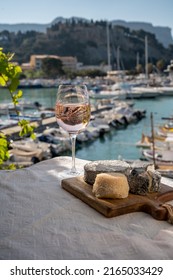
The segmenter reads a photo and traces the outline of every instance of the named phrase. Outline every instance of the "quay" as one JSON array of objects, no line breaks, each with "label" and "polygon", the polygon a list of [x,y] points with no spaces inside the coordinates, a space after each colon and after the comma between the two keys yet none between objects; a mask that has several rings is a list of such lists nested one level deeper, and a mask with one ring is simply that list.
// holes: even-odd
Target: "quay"
[{"label": "quay", "polygon": [[[124,119],[126,125],[134,121],[135,117],[135,120],[139,120],[144,117],[145,113],[143,110],[138,110],[130,109],[130,113],[125,110],[130,107],[128,103],[127,102],[120,103],[120,107],[114,104],[107,104],[96,107],[92,107],[91,112],[91,120],[94,119],[100,119],[99,123],[110,125],[115,127],[114,123],[123,124],[124,126]],[[51,117],[48,117],[33,121],[30,120],[30,124],[34,126],[35,127],[34,131],[37,133],[42,133],[45,129],[50,128],[58,128],[58,125],[55,116]],[[11,140],[15,141],[20,139],[19,132],[20,132],[20,128],[21,127],[16,124],[5,128],[0,129],[5,135],[9,136]],[[131,118],[133,115],[133,121]],[[118,109],[118,111],[115,110]]]},{"label": "quay", "polygon": [[[7,138],[10,143],[10,159],[4,164],[8,164],[12,162],[18,167],[22,167],[29,166],[38,162],[67,154],[71,151],[71,143],[67,132],[61,130],[57,124],[56,117],[54,115],[50,117],[44,117],[34,121],[30,121],[30,125],[34,126],[34,131],[37,139],[33,140],[28,136],[20,137],[19,133],[21,129],[17,124],[1,129],[1,130]],[[133,108],[125,102],[116,104],[102,105],[95,108],[92,106],[90,123],[85,130],[78,134],[76,144],[76,150],[82,147],[87,143],[89,144],[101,137],[106,133],[108,133],[115,129],[119,130],[126,127],[132,123],[140,121],[145,115],[145,111]]]},{"label": "quay", "polygon": [[[35,126],[35,132],[40,133],[44,131],[47,127],[56,127],[57,125],[56,118],[54,117],[49,117],[51,118],[47,118],[40,120],[42,121],[30,121],[30,124],[34,126]],[[17,125],[13,126],[11,126],[7,128],[5,128],[1,130],[5,135],[10,136],[11,139],[15,141],[20,139],[19,133],[20,131],[20,127]]]}]

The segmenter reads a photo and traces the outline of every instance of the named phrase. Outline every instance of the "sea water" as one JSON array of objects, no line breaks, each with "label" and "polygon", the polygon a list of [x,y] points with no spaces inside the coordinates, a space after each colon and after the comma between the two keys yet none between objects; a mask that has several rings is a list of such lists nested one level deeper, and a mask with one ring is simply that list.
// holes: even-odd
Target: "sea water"
[{"label": "sea water", "polygon": [[[142,133],[146,134],[151,135],[151,121],[150,116],[153,112],[154,126],[156,131],[158,126],[166,122],[167,121],[161,118],[170,117],[173,115],[173,96],[166,96],[164,97],[159,97],[155,98],[134,100],[134,108],[144,110],[146,110],[146,117],[136,123],[130,124],[125,128],[121,129],[116,129],[112,127],[110,132],[105,134],[102,138],[97,138],[94,142],[83,145],[76,151],[76,157],[87,160],[114,159],[122,158],[125,159],[139,159],[141,156],[141,149],[136,147],[136,142],[140,140]],[[23,98],[32,102],[38,102],[42,105],[48,107],[54,108],[55,104],[57,88],[42,88],[40,89],[23,89]],[[1,89],[0,99],[0,103],[5,102],[12,102],[8,93]]]},{"label": "sea water", "polygon": [[136,143],[141,139],[142,132],[143,133],[151,136],[151,113],[153,113],[154,128],[155,132],[158,128],[158,126],[163,124],[168,121],[161,119],[164,118],[171,117],[173,114],[173,96],[171,97],[164,97],[149,99],[134,100],[134,108],[146,110],[146,117],[141,120],[137,123],[129,124],[126,128],[119,130],[111,128],[111,133],[105,134],[103,138],[100,138],[93,142],[89,145],[84,146],[76,152],[76,157],[88,160],[96,160],[107,159],[105,160],[114,159],[127,159],[132,160],[141,158],[142,154],[142,149],[136,147]]}]

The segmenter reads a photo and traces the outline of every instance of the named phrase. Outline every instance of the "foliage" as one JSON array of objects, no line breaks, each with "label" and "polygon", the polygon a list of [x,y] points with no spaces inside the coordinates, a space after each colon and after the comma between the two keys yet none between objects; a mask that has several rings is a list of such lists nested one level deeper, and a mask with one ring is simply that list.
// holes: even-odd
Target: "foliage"
[{"label": "foliage", "polygon": [[0,134],[0,169],[7,169],[12,170],[16,169],[15,165],[13,164],[9,164],[8,166],[4,166],[3,163],[9,159],[9,144],[5,136],[1,131]]},{"label": "foliage", "polygon": [[20,120],[18,123],[18,125],[21,127],[21,131],[19,132],[19,136],[23,137],[22,136],[30,134],[30,137],[33,139],[35,139],[35,134],[33,132],[35,127],[29,124],[30,123],[26,120]]},{"label": "foliage", "polygon": [[152,63],[148,63],[146,67],[147,67],[147,70],[149,74],[152,73],[153,69],[153,64]]},{"label": "foliage", "polygon": [[45,58],[44,60],[43,58],[42,66],[42,70],[45,76],[46,77],[51,78],[49,77],[54,78],[55,78],[59,75],[65,74],[64,73],[64,72],[62,68],[63,67],[62,62],[61,60],[54,58]]},{"label": "foliage", "polygon": [[9,147],[8,142],[5,136],[1,131],[0,134],[0,165],[9,158],[8,145]]},{"label": "foliage", "polygon": [[[20,66],[16,65],[12,60],[14,54],[8,53],[4,53],[2,48],[0,48],[0,85],[7,88],[9,92],[17,114],[19,115],[19,113],[16,107],[16,106],[19,102],[19,100],[22,96],[22,92],[21,90],[17,90],[19,83],[19,78],[22,71]],[[0,165],[9,158],[9,151],[8,153],[9,144],[5,135],[1,132],[0,133]],[[35,138],[34,129],[34,127],[30,125],[28,121],[18,121],[19,126],[21,127],[20,136],[29,135],[33,138]]]},{"label": "foliage", "polygon": [[137,64],[136,66],[136,70],[137,74],[139,74],[143,72],[143,68],[141,64]]},{"label": "foliage", "polygon": [[157,61],[156,66],[159,71],[163,71],[165,67],[165,61],[162,59],[161,59]]},{"label": "foliage", "polygon": [[106,76],[106,73],[101,71],[98,69],[89,69],[85,70],[81,70],[77,72],[77,75],[80,76],[84,77],[87,76],[93,78],[97,77],[101,77]]},{"label": "foliage", "polygon": [[[71,20],[73,21],[67,21],[63,23],[60,22],[55,24],[48,28],[45,33],[35,32],[37,31],[19,32],[17,33],[5,31],[0,32],[1,40],[1,46],[5,47],[7,51],[16,50],[15,57],[19,63],[28,62],[31,54],[44,54],[62,56],[76,56],[77,60],[87,65],[99,65],[101,61],[107,62],[107,54],[106,21],[87,22]],[[168,64],[172,58],[172,54],[173,46],[170,45],[166,50],[161,43],[160,44],[154,35],[143,30],[131,30],[127,28],[113,24],[110,28],[111,60],[112,64],[116,59],[116,50],[119,45],[121,52],[121,57],[125,69],[134,69],[136,65],[136,54],[139,53],[140,57],[140,64],[145,65],[145,60],[144,39],[147,34],[148,38],[149,56],[149,62],[155,63],[162,58]]]},{"label": "foliage", "polygon": [[44,76],[44,74],[42,70],[35,70],[29,69],[31,70],[24,70],[21,76],[20,75],[20,79],[34,79],[43,78]]}]

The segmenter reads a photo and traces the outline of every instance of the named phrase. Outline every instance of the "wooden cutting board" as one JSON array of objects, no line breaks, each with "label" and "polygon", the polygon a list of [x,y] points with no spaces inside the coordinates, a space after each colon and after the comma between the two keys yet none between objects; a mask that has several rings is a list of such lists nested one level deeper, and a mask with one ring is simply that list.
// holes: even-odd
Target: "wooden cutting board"
[{"label": "wooden cutting board", "polygon": [[100,199],[95,197],[92,192],[92,186],[83,181],[83,177],[72,177],[74,178],[63,179],[61,184],[63,189],[64,189],[72,194],[93,208],[102,214],[106,217],[114,217],[125,214],[138,211],[145,212],[149,214],[154,218],[158,220],[168,220],[168,213],[166,208],[162,206],[165,202],[173,200],[173,188],[163,184],[161,184],[161,188],[160,192],[156,193],[148,194],[146,196],[130,194],[127,198],[123,199]]}]

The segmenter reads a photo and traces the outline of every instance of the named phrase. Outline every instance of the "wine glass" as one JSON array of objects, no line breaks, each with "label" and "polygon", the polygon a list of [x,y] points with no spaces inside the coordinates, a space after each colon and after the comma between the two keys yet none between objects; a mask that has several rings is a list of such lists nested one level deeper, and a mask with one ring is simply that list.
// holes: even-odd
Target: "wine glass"
[{"label": "wine glass", "polygon": [[90,107],[89,96],[86,85],[80,84],[82,85],[65,84],[61,84],[63,85],[59,85],[56,99],[55,112],[57,122],[64,130],[68,132],[71,140],[72,148],[72,167],[70,173],[73,175],[78,174],[75,164],[75,154],[76,138],[79,133],[88,125],[90,118],[91,111]]}]

